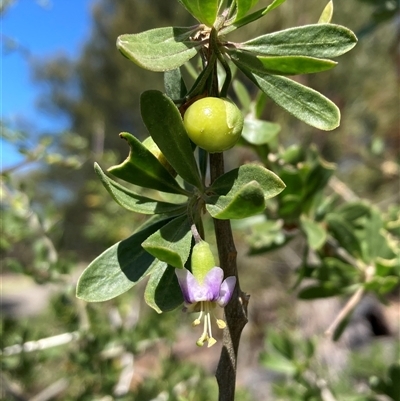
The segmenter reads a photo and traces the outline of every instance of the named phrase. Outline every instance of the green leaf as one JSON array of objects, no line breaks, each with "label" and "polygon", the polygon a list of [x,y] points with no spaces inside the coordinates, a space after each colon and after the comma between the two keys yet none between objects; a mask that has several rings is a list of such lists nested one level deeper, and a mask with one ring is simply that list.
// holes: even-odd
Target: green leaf
[{"label": "green leaf", "polygon": [[264,74],[266,73],[278,75],[293,75],[315,73],[325,71],[334,67],[338,64],[332,60],[301,56],[259,56],[246,51],[230,50],[228,48],[228,53],[233,61],[239,66],[243,67],[253,72]]},{"label": "green leaf", "polygon": [[224,174],[216,179],[210,188],[210,193],[225,196],[229,196],[240,190],[241,187],[253,181],[257,181],[263,192],[265,201],[277,195],[285,188],[285,184],[283,182],[275,173],[259,165],[253,164],[245,164]]},{"label": "green leaf", "polygon": [[264,35],[235,46],[240,50],[246,50],[256,54],[269,56],[274,55],[280,55],[285,56],[294,55],[321,58],[328,58],[340,56],[353,48],[357,42],[357,38],[352,31],[342,26],[333,24],[313,24],[288,29]]},{"label": "green leaf", "polygon": [[183,124],[182,118],[176,106],[167,96],[156,90],[150,90],[142,93],[140,102],[142,118],[150,134],[168,161],[171,165],[181,177],[198,188],[202,188],[201,180],[190,142]]},{"label": "green leaf", "polygon": [[312,249],[317,250],[321,248],[325,244],[327,237],[327,233],[325,229],[321,225],[314,221],[304,216],[301,216],[301,226],[307,237],[308,243]]},{"label": "green leaf", "polygon": [[100,178],[103,185],[117,203],[126,209],[135,212],[145,214],[155,214],[177,212],[184,212],[187,208],[186,204],[174,204],[155,200],[137,194],[129,190],[108,177],[105,174],[96,162],[94,166],[95,171]]},{"label": "green leaf", "polygon": [[141,67],[156,72],[171,70],[177,68],[196,55],[200,45],[198,41],[191,40],[191,37],[197,32],[198,28],[174,27],[164,27],[146,31],[136,34],[125,34],[118,37],[117,42],[117,47],[123,55]]},{"label": "green leaf", "polygon": [[295,357],[295,351],[293,342],[284,334],[279,332],[269,331],[267,335],[268,343],[280,354],[289,360],[293,360]]},{"label": "green leaf", "polygon": [[193,16],[201,22],[210,27],[212,27],[216,19],[220,0],[178,0]]},{"label": "green leaf", "polygon": [[111,174],[127,182],[140,186],[154,189],[165,192],[180,194],[188,194],[185,190],[179,186],[175,179],[150,151],[137,139],[132,135],[128,133],[121,133],[120,137],[126,140],[130,147],[130,152],[128,158],[120,164],[107,169]]},{"label": "green leaf", "polygon": [[187,94],[187,90],[179,68],[172,70],[164,72],[164,84],[166,95],[170,98],[175,100],[183,98]]},{"label": "green leaf", "polygon": [[230,32],[231,32],[236,29],[248,24],[262,17],[286,1],[287,0],[274,0],[270,5],[253,13],[242,18],[238,19],[232,24],[221,30],[221,35],[225,35]]},{"label": "green leaf", "polygon": [[235,20],[239,20],[245,16],[250,9],[256,5],[259,1],[260,0],[236,0],[237,12]]},{"label": "green leaf", "polygon": [[333,15],[333,2],[334,1],[330,0],[324,9],[318,21],[319,24],[326,23],[330,23]]},{"label": "green leaf", "polygon": [[260,361],[263,366],[268,369],[282,373],[286,375],[292,376],[297,372],[297,368],[294,362],[289,360],[280,354],[276,352],[269,352],[267,353],[262,353],[261,356]]},{"label": "green leaf", "polygon": [[325,298],[338,295],[341,294],[341,290],[338,288],[326,285],[311,285],[306,287],[305,287],[299,292],[298,297],[300,299],[311,300],[309,299]]},{"label": "green leaf", "polygon": [[177,217],[150,236],[142,243],[143,248],[149,253],[158,259],[176,268],[183,268],[183,267],[189,256],[191,246],[192,234],[190,228],[190,223],[186,214],[185,215]]},{"label": "green leaf", "polygon": [[172,267],[163,262],[158,261],[152,270],[149,281],[147,283],[144,295],[145,302],[158,313],[161,313],[173,310],[183,303],[183,296],[175,272],[175,268]]},{"label": "green leaf", "polygon": [[281,127],[279,124],[257,119],[251,118],[245,118],[244,125],[242,133],[242,137],[249,143],[257,146],[270,143],[277,135],[280,131]]},{"label": "green leaf", "polygon": [[168,222],[171,219],[165,217],[161,220],[157,220],[140,231],[128,238],[111,246],[93,261],[90,264],[84,271],[80,277],[77,286],[77,297],[89,302],[97,302],[109,300],[127,291],[140,281],[151,271],[154,261],[154,257],[148,253],[142,248],[141,244],[146,238]]},{"label": "green leaf", "polygon": [[313,90],[282,76],[256,73],[252,72],[241,66],[242,71],[265,93],[280,106],[296,117],[300,120],[312,126],[322,130],[332,130],[339,126],[340,122],[340,112],[336,105],[317,91]]},{"label": "green leaf", "polygon": [[328,225],[328,229],[333,235],[342,247],[355,257],[361,257],[361,246],[359,241],[352,226],[347,223],[342,217],[334,213],[330,213],[326,215],[326,220]]},{"label": "green leaf", "polygon": [[210,197],[207,201],[206,207],[211,216],[218,219],[242,219],[262,212],[265,208],[264,194],[260,184],[256,181],[252,181],[236,189],[236,191],[231,191],[228,196],[220,196]]},{"label": "green leaf", "polygon": [[369,214],[372,207],[366,203],[362,201],[356,201],[354,202],[345,203],[337,208],[335,212],[341,216],[345,221],[353,223],[356,220]]}]

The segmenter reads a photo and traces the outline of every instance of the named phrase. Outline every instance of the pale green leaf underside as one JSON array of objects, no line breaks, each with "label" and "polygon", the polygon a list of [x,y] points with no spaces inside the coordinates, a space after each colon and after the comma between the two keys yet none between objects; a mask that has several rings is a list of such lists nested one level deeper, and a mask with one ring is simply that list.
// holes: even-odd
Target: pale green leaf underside
[{"label": "pale green leaf underside", "polygon": [[141,67],[149,70],[158,72],[170,70],[177,68],[196,55],[199,43],[189,38],[196,33],[197,29],[181,27],[165,27],[150,30],[136,34],[125,34],[118,37],[117,42],[117,47],[123,55]]},{"label": "pale green leaf underside", "polygon": [[334,1],[330,0],[327,4],[322,13],[318,21],[318,23],[330,23],[333,16],[333,2]]},{"label": "pale green leaf underside", "polygon": [[178,194],[185,193],[185,190],[179,186],[175,179],[158,160],[139,140],[129,133],[121,133],[120,137],[126,140],[130,147],[130,152],[128,158],[120,164],[109,168],[108,171],[114,176],[132,184],[165,192]]},{"label": "pale green leaf underside", "polygon": [[287,56],[292,55],[305,56],[319,58],[330,58],[339,56],[351,50],[357,44],[357,39],[352,31],[342,26],[333,24],[313,24],[288,29],[264,35],[236,45],[238,49],[249,51],[259,55],[267,55],[265,56],[278,55]]},{"label": "pale green leaf underside", "polygon": [[168,161],[178,174],[188,182],[202,189],[201,179],[189,139],[183,124],[182,118],[179,111],[173,102],[167,96],[160,92],[155,90],[150,90],[145,92],[141,96],[140,105],[142,118],[150,134]]},{"label": "pale green leaf underside", "polygon": [[307,237],[308,243],[312,249],[317,250],[323,246],[326,241],[327,237],[327,233],[325,229],[321,225],[314,221],[309,219],[302,215],[301,222],[301,226]]},{"label": "pale green leaf underside", "polygon": [[260,145],[267,144],[274,140],[281,129],[279,124],[257,119],[252,118],[248,118],[244,120],[244,125],[242,133],[242,137],[249,143],[255,145]]},{"label": "pale green leaf underside", "polygon": [[340,112],[336,105],[320,93],[314,90],[285,77],[275,75],[254,73],[243,67],[242,70],[258,87],[280,106],[300,120],[312,126],[322,130],[332,130],[338,127],[340,123]]},{"label": "pale green leaf underside", "polygon": [[218,219],[240,219],[252,216],[262,212],[265,208],[265,204],[264,193],[260,185],[257,181],[252,181],[242,186],[236,191],[226,196],[221,196],[211,197],[207,202],[206,207],[211,216]]},{"label": "pale green leaf underside", "polygon": [[228,51],[228,52],[232,60],[236,63],[244,66],[253,72],[266,73],[280,75],[293,75],[315,73],[325,71],[334,67],[338,64],[331,60],[302,56],[256,56],[248,52],[234,50]]},{"label": "pale green leaf underside", "polygon": [[192,234],[190,228],[190,224],[187,215],[184,215],[176,218],[164,226],[146,239],[142,244],[144,249],[158,259],[171,265],[177,268],[183,268],[183,267],[189,256],[190,251]]},{"label": "pale green leaf underside", "polygon": [[113,245],[96,258],[84,271],[80,277],[77,286],[77,297],[89,302],[99,302],[108,300],[122,294],[127,291],[140,281],[151,271],[154,257],[147,252],[142,248],[141,244],[146,238],[168,222],[169,219],[157,220],[157,222],[134,234],[130,237]]},{"label": "pale green leaf underside", "polygon": [[139,195],[129,190],[108,177],[105,174],[97,163],[94,164],[95,171],[99,177],[103,185],[117,203],[126,209],[137,213],[148,214],[155,214],[177,212],[184,212],[186,209],[186,204],[175,204],[159,201]]},{"label": "pale green leaf underside", "polygon": [[145,302],[158,313],[161,313],[173,310],[183,303],[183,296],[175,272],[175,268],[172,267],[161,261],[157,261],[154,266],[145,290],[144,295]]}]

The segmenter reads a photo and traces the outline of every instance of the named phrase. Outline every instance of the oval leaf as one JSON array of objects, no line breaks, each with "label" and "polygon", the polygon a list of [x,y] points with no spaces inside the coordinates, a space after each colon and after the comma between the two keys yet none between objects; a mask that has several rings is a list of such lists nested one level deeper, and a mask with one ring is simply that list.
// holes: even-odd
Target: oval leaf
[{"label": "oval leaf", "polygon": [[252,181],[239,188],[234,192],[230,192],[228,196],[211,197],[207,202],[206,207],[211,216],[215,218],[224,220],[227,219],[240,219],[252,216],[262,212],[265,208],[264,193],[257,181]]},{"label": "oval leaf", "polygon": [[244,17],[250,9],[256,5],[259,1],[260,0],[236,0],[237,11],[236,18],[234,19],[238,20]]},{"label": "oval leaf", "polygon": [[150,134],[170,164],[180,176],[190,183],[202,189],[201,180],[196,162],[193,153],[190,141],[185,130],[181,116],[176,106],[167,96],[156,90],[152,90],[142,93],[140,102],[142,118]]},{"label": "oval leaf", "polygon": [[338,127],[340,123],[340,112],[336,105],[317,91],[300,84],[283,76],[255,73],[248,70],[244,67],[240,69],[265,93],[280,106],[300,120],[312,126],[322,130],[332,130]]},{"label": "oval leaf", "polygon": [[197,50],[200,46],[198,42],[189,39],[196,33],[197,29],[177,27],[165,27],[150,30],[136,34],[125,34],[118,37],[117,42],[117,47],[123,55],[141,67],[153,71],[165,71],[177,68],[193,57],[197,54]]},{"label": "oval leaf", "polygon": [[108,177],[105,174],[96,162],[94,168],[103,185],[117,203],[126,209],[135,212],[145,214],[155,214],[175,212],[184,212],[186,209],[186,204],[174,204],[155,200],[137,194],[129,190]]},{"label": "oval leaf", "polygon": [[244,67],[254,72],[265,73],[280,75],[292,75],[314,73],[325,71],[334,67],[338,64],[331,60],[302,56],[257,56],[247,52],[232,50],[228,52],[231,58],[235,63]]},{"label": "oval leaf", "polygon": [[249,51],[259,55],[264,55],[268,56],[275,55],[281,55],[283,56],[294,55],[323,58],[337,57],[351,50],[357,44],[357,39],[352,31],[342,26],[333,24],[313,24],[288,29],[261,36],[237,45],[237,48]]},{"label": "oval leaf", "polygon": [[159,260],[153,269],[146,287],[144,295],[145,302],[158,313],[161,313],[173,310],[183,303],[183,295],[176,276],[174,268]]},{"label": "oval leaf", "polygon": [[147,252],[142,248],[141,244],[146,238],[168,222],[171,218],[165,218],[150,225],[126,239],[113,245],[96,258],[83,272],[78,281],[76,293],[77,297],[89,302],[97,302],[109,300],[127,291],[143,279],[152,268],[154,257]]},{"label": "oval leaf", "polygon": [[142,244],[143,248],[152,255],[158,259],[171,265],[177,268],[183,268],[183,267],[189,256],[191,246],[192,234],[190,228],[190,224],[187,215],[184,215],[176,218],[164,226],[146,239]]},{"label": "oval leaf", "polygon": [[209,191],[217,195],[228,196],[239,191],[241,187],[253,181],[257,181],[264,194],[264,201],[279,194],[285,187],[285,185],[281,179],[273,172],[259,165],[253,164],[245,164],[236,169],[230,171],[217,178],[211,186]]},{"label": "oval leaf", "polygon": [[137,139],[132,135],[128,133],[121,133],[120,137],[126,140],[130,147],[130,152],[128,158],[122,163],[108,169],[108,172],[121,179],[130,183],[140,186],[155,189],[160,191],[178,194],[188,194],[185,190],[179,186],[175,179],[150,151]]},{"label": "oval leaf", "polygon": [[309,219],[304,216],[301,216],[301,225],[302,229],[306,235],[309,246],[313,249],[316,250],[320,249],[325,243],[327,238],[327,233],[325,229],[321,225],[314,221]]},{"label": "oval leaf", "polygon": [[208,26],[212,27],[216,19],[219,6],[220,0],[178,0],[196,19]]}]

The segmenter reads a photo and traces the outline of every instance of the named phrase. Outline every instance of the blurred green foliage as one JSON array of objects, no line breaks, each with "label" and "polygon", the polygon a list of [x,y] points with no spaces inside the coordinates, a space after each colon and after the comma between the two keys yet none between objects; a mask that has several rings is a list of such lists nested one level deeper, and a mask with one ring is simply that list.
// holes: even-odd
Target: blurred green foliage
[{"label": "blurred green foliage", "polygon": [[[65,114],[71,122],[70,131],[39,138],[33,146],[26,146],[29,133],[2,124],[2,136],[24,155],[24,162],[2,172],[2,225],[1,250],[3,274],[14,273],[28,275],[38,283],[55,283],[57,289],[46,310],[34,317],[25,318],[3,314],[1,347],[3,351],[1,362],[6,396],[10,399],[27,399],[58,382],[60,391],[53,398],[67,400],[149,400],[206,401],[214,398],[216,385],[201,367],[176,359],[171,351],[182,319],[179,313],[158,314],[140,305],[140,289],[105,303],[86,305],[74,297],[75,276],[86,263],[107,247],[128,236],[143,222],[143,218],[123,210],[110,198],[93,173],[92,167],[94,159],[107,166],[117,163],[126,153],[126,143],[118,138],[119,131],[130,131],[140,137],[145,137],[138,110],[139,93],[147,88],[162,89],[162,76],[139,69],[117,54],[114,41],[118,35],[176,23],[183,26],[193,22],[177,2],[138,1],[122,2],[103,0],[93,6],[93,34],[77,62],[61,56],[36,67],[36,80],[49,84],[40,106],[56,115]],[[241,145],[230,154],[227,164],[236,166],[236,161],[256,159],[281,177],[288,188],[269,204],[265,212],[238,225],[246,241],[240,244],[250,255],[263,255],[300,241],[300,258],[295,279],[289,280],[289,287],[299,288],[299,298],[307,299],[372,292],[386,304],[390,294],[398,288],[400,221],[399,199],[398,76],[399,67],[396,52],[398,2],[342,1],[336,0],[333,21],[347,26],[358,33],[360,42],[355,51],[341,58],[339,66],[332,71],[298,78],[301,82],[325,93],[339,105],[343,118],[341,127],[331,134],[322,133],[299,122],[247,86],[248,82],[239,74],[231,95],[236,98],[249,118]],[[266,351],[261,354],[260,365],[285,375],[275,382],[274,391],[277,400],[325,400],[322,392],[327,391],[339,400],[378,400],[381,394],[398,401],[399,366],[396,360],[381,360],[379,346],[374,344],[368,356],[351,352],[351,362],[339,381],[328,374],[315,358],[319,338],[310,340],[284,333],[266,335]],[[325,4],[313,1],[287,1],[271,18],[247,28],[246,38],[296,25],[316,22]],[[123,355],[137,359],[161,344],[166,354],[156,352],[159,368],[149,367],[149,375],[128,393],[116,393],[116,386],[125,367]],[[67,344],[31,352],[11,352],[13,347],[62,333],[80,333]],[[240,388],[236,399],[246,401],[252,397]],[[339,338],[345,326],[339,326],[335,336]],[[363,384],[358,395],[353,386]]]}]

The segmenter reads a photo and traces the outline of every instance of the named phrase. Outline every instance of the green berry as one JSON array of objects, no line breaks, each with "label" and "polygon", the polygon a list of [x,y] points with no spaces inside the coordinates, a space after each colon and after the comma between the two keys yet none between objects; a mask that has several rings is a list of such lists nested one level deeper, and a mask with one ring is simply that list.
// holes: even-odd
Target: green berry
[{"label": "green berry", "polygon": [[192,252],[191,261],[192,273],[199,282],[202,283],[208,271],[215,267],[215,261],[211,250],[209,244],[205,241],[201,241],[194,245]]},{"label": "green berry", "polygon": [[230,149],[236,144],[240,137],[243,127],[244,119],[238,107],[231,101],[225,98],[206,97],[199,100],[192,104],[186,111],[184,117],[184,125],[191,140],[200,147],[211,153],[218,153]]}]

